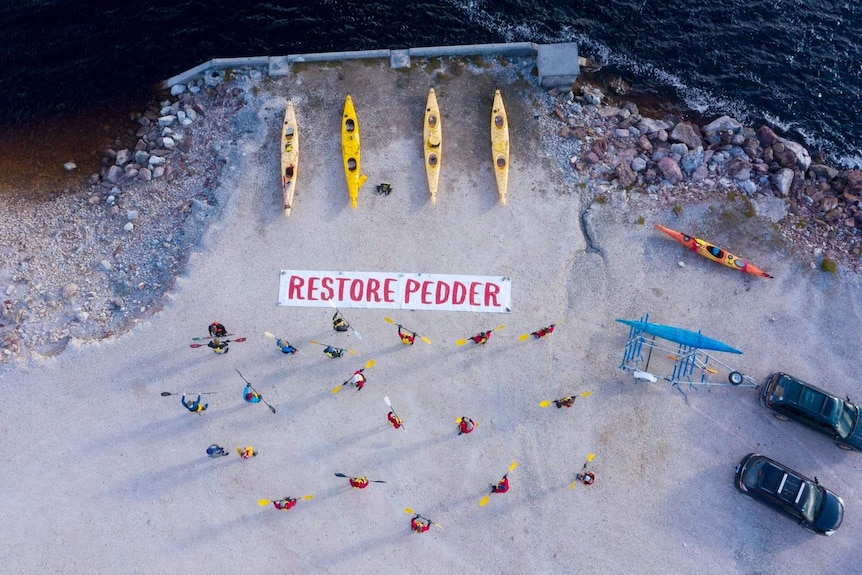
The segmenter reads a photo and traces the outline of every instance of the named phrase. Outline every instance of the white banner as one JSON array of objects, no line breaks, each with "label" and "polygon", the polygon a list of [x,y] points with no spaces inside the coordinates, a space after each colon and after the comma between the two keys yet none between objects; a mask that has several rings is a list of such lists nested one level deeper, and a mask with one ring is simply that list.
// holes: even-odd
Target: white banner
[{"label": "white banner", "polygon": [[509,277],[412,273],[281,270],[278,303],[282,306],[327,307],[334,303],[337,307],[464,311],[499,313],[509,313],[511,308],[511,281]]}]

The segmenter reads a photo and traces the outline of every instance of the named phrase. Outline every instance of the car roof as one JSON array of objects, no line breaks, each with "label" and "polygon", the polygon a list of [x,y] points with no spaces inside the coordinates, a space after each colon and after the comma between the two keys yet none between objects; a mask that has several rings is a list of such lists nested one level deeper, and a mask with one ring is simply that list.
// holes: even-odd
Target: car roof
[{"label": "car roof", "polygon": [[803,478],[790,472],[786,469],[767,459],[763,467],[760,483],[762,489],[775,495],[785,502],[790,504],[795,507],[800,507],[800,501],[804,501],[803,495],[806,485],[807,485]]},{"label": "car roof", "polygon": [[784,395],[779,399],[773,401],[778,404],[792,404],[812,414],[818,414],[830,422],[837,421],[842,411],[843,401],[791,376],[784,374],[781,378],[781,383],[784,389]]}]

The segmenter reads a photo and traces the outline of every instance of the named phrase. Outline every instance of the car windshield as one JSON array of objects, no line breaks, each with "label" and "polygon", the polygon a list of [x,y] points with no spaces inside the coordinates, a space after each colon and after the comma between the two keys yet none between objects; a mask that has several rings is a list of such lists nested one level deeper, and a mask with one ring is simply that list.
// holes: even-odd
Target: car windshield
[{"label": "car windshield", "polygon": [[844,408],[838,421],[836,427],[836,431],[842,439],[846,439],[852,432],[858,417],[858,408],[855,406],[847,402],[843,402]]},{"label": "car windshield", "polygon": [[809,522],[813,522],[819,515],[822,510],[823,494],[823,488],[817,485],[806,483],[805,490],[803,497],[804,502],[801,509],[803,514]]}]

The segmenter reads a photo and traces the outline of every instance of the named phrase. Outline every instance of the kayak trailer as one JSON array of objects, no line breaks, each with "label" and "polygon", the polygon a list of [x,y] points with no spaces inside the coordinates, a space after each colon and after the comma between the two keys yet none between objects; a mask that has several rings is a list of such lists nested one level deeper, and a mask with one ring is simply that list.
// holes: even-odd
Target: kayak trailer
[{"label": "kayak trailer", "polygon": [[[654,382],[661,380],[667,381],[685,396],[685,392],[679,387],[680,383],[692,386],[725,386],[755,388],[759,386],[756,380],[734,369],[715,356],[716,352],[738,354],[743,352],[722,342],[687,329],[648,322],[648,313],[639,320],[616,319],[616,321],[630,327],[626,342],[622,361],[618,368],[631,372],[636,380]],[[663,377],[650,372],[650,362],[669,359],[671,372]],[[714,381],[710,379],[716,377],[720,373],[726,373],[726,381]],[[652,357],[655,351],[658,357]]]}]

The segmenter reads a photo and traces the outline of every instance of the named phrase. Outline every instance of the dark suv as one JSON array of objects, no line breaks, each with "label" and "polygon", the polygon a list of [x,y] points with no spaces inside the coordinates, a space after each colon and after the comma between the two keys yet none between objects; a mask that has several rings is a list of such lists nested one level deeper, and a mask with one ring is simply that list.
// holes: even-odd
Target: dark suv
[{"label": "dark suv", "polygon": [[775,417],[782,420],[792,419],[832,437],[838,447],[850,451],[862,450],[862,426],[858,425],[859,421],[859,408],[848,400],[843,400],[819,388],[784,373],[778,372],[769,376],[761,387],[760,400],[762,405],[774,411]]},{"label": "dark suv", "polygon": [[799,524],[812,531],[828,536],[833,534],[843,522],[844,507],[843,500],[835,494],[819,485],[816,478],[812,481],[804,476],[762,455],[751,453],[744,457],[736,468],[735,485],[739,491],[799,521]]}]

